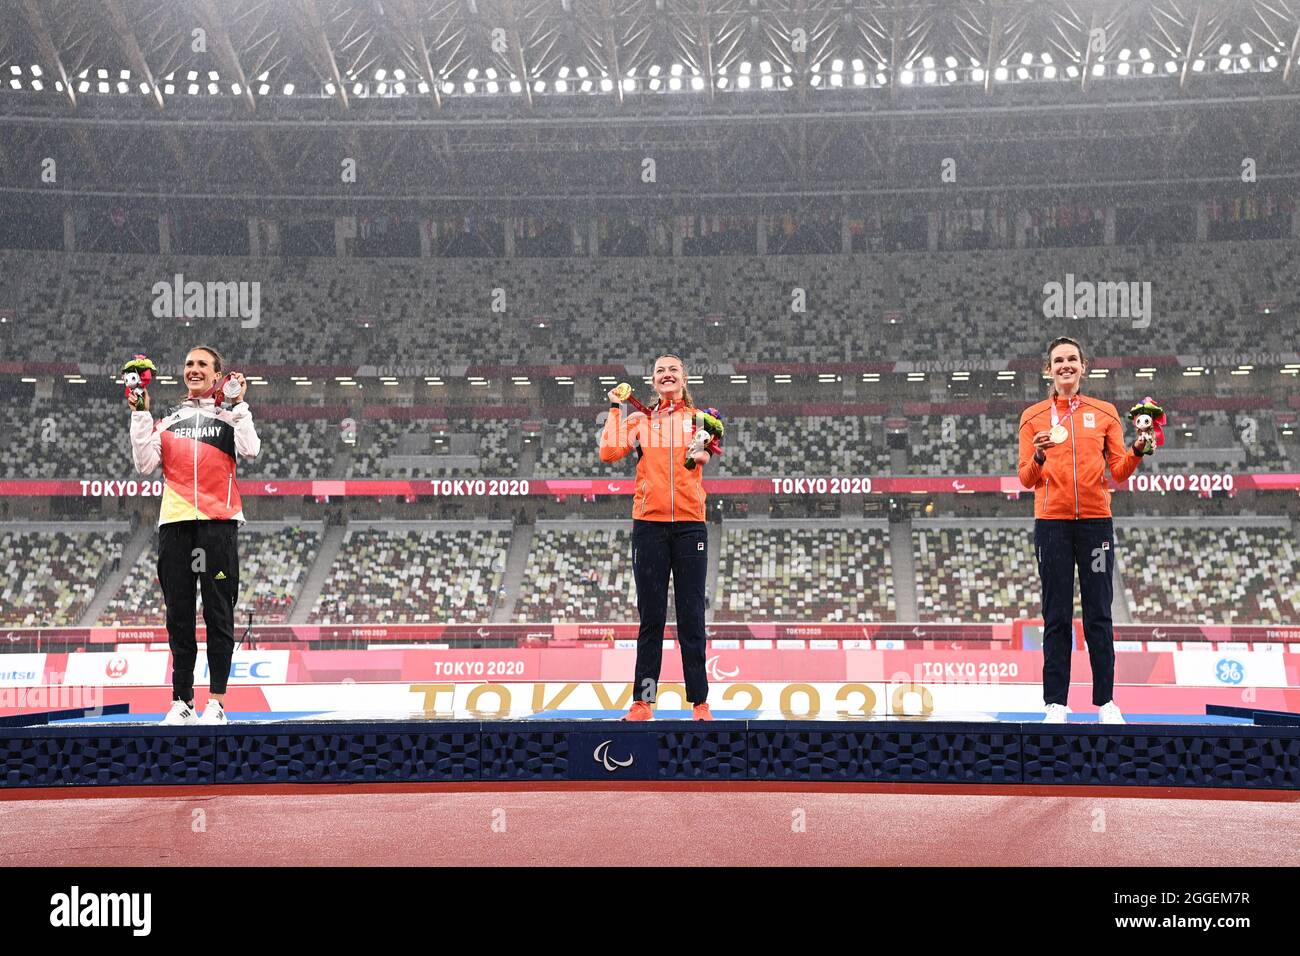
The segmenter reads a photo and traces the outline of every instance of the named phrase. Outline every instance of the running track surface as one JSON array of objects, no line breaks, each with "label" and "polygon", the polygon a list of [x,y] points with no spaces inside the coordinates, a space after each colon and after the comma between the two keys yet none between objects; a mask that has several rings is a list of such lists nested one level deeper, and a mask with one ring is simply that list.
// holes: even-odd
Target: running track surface
[{"label": "running track surface", "polygon": [[893,788],[737,789],[664,788],[604,789],[406,789],[399,787],[186,788],[121,795],[0,792],[0,865],[548,865],[1061,865],[1300,866],[1300,842],[1283,836],[1300,832],[1300,794],[1149,790],[1139,796],[1110,789],[897,787]]}]

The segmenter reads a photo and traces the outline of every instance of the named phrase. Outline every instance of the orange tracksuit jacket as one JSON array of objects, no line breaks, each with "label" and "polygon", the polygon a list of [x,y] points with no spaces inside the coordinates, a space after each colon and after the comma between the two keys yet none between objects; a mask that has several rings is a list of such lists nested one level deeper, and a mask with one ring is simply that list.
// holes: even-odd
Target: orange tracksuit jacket
[{"label": "orange tracksuit jacket", "polygon": [[1067,420],[1068,400],[1056,397],[1058,414],[1070,434],[1064,443],[1047,447],[1045,463],[1040,466],[1034,459],[1033,434],[1051,428],[1051,399],[1046,399],[1028,408],[1021,416],[1019,430],[1019,479],[1024,486],[1034,490],[1036,519],[1078,519],[1111,517],[1110,492],[1105,482],[1104,471],[1108,464],[1115,482],[1124,482],[1136,469],[1142,458],[1126,446],[1122,422],[1115,407],[1109,403],[1079,394],[1079,403],[1073,415]]},{"label": "orange tracksuit jacket", "polygon": [[632,512],[633,519],[652,521],[705,521],[705,497],[702,468],[689,469],[685,468],[685,451],[695,433],[695,409],[680,402],[669,408],[653,408],[651,418],[636,411],[623,421],[620,407],[611,408],[600,439],[600,458],[606,462],[618,461],[639,445],[642,452],[636,471],[636,488]]}]

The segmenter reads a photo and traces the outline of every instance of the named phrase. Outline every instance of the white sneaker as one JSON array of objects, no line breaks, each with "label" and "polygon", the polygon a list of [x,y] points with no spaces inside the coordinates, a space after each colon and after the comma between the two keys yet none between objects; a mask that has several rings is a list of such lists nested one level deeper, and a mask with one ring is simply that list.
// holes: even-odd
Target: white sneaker
[{"label": "white sneaker", "polygon": [[184,701],[173,700],[170,710],[161,722],[162,726],[193,725],[199,723],[198,717],[191,706]]},{"label": "white sneaker", "polygon": [[1048,724],[1066,724],[1068,709],[1065,705],[1057,704],[1048,704],[1046,707],[1046,713],[1043,723]]},{"label": "white sneaker", "polygon": [[1099,722],[1103,724],[1125,724],[1126,722],[1121,712],[1113,700],[1102,705],[1099,709]]},{"label": "white sneaker", "polygon": [[228,719],[221,702],[210,698],[202,715],[197,722],[202,725],[223,725],[228,724]]}]

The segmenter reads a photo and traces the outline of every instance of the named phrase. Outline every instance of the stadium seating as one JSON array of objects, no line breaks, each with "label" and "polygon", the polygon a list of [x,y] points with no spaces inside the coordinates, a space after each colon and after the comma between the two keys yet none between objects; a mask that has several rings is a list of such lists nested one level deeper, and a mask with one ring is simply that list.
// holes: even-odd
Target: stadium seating
[{"label": "stadium seating", "polygon": [[119,531],[99,532],[29,531],[0,526],[0,625],[38,627],[76,624],[94,597],[98,585],[109,569],[109,556],[112,546],[125,544],[128,535]]},{"label": "stadium seating", "polygon": [[1126,591],[1134,620],[1139,623],[1260,624],[1295,623],[1300,620],[1300,552],[1289,527],[1161,527],[1121,527],[1117,540]]},{"label": "stadium seating", "polygon": [[[409,623],[460,623],[486,622],[498,601],[509,544],[508,530],[389,530],[378,528],[350,529],[309,618],[314,623],[328,622]],[[340,616],[339,601],[344,605]]]},{"label": "stadium seating", "polygon": [[723,532],[714,620],[786,620],[867,621],[893,620],[897,617],[887,535],[882,529],[822,527],[740,528],[728,525]]}]

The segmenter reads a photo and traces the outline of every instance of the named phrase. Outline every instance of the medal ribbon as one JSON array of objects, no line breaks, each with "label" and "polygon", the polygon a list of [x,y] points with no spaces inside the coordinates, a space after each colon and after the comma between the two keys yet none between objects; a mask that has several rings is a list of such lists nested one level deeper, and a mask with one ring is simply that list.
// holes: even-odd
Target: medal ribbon
[{"label": "medal ribbon", "polygon": [[1069,420],[1080,404],[1078,396],[1074,394],[1068,401],[1068,411],[1063,419],[1058,414],[1054,397],[1051,406],[1051,419],[1053,428]]}]

